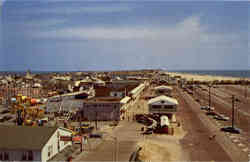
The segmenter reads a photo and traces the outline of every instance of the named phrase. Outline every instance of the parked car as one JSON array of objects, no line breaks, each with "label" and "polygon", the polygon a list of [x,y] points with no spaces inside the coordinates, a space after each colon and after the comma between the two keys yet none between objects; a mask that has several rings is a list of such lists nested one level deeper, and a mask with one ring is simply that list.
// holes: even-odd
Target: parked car
[{"label": "parked car", "polygon": [[14,117],[8,115],[3,117],[5,121],[7,121],[13,118]]},{"label": "parked car", "polygon": [[0,113],[3,114],[5,114],[10,112],[10,110],[4,110]]},{"label": "parked car", "polygon": [[213,107],[205,106],[201,106],[201,110],[203,110],[210,111],[208,110],[213,111],[216,109]]},{"label": "parked car", "polygon": [[201,106],[201,110],[208,110],[208,106]]},{"label": "parked car", "polygon": [[227,127],[225,127],[221,128],[221,131],[228,132],[236,134],[240,134],[240,129],[229,126]]},{"label": "parked car", "polygon": [[148,130],[144,132],[143,131],[143,135],[146,135],[153,134],[153,130]]},{"label": "parked car", "polygon": [[95,133],[97,134],[91,134],[90,133],[89,138],[102,138],[102,134],[99,134]]},{"label": "parked car", "polygon": [[230,118],[222,114],[218,115],[216,115],[215,114],[214,119],[225,121],[228,121]]},{"label": "parked car", "polygon": [[209,111],[211,112],[207,112],[206,115],[215,116],[217,116],[217,113],[213,111]]}]

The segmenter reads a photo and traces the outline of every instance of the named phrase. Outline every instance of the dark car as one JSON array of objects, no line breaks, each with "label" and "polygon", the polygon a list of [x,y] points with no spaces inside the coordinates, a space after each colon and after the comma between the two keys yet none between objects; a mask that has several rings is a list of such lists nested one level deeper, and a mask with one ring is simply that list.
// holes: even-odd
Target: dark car
[{"label": "dark car", "polygon": [[206,115],[213,116],[217,116],[217,113],[213,111],[209,111],[211,112],[207,112]]},{"label": "dark car", "polygon": [[143,135],[146,135],[153,134],[153,130],[148,130],[144,132],[143,131]]},{"label": "dark car", "polygon": [[4,116],[4,120],[7,121],[13,118],[12,116],[6,115],[8,116]]},{"label": "dark car", "polygon": [[10,110],[4,110],[0,113],[3,114],[5,114],[10,112]]},{"label": "dark car", "polygon": [[89,138],[102,138],[102,134],[91,134],[90,133]]},{"label": "dark car", "polygon": [[220,129],[221,131],[228,132],[236,134],[240,134],[240,129],[229,126],[228,127],[224,127]]}]

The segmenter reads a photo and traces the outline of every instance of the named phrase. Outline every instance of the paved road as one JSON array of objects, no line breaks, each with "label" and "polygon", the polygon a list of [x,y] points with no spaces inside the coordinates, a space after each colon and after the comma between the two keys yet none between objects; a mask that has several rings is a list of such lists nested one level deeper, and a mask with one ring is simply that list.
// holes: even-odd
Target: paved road
[{"label": "paved road", "polygon": [[[191,160],[200,161],[204,160],[209,161],[213,160],[216,161],[246,161],[247,157],[226,137],[224,133],[220,132],[218,127],[216,127],[208,117],[204,113],[200,108],[199,104],[194,101],[191,96],[179,91],[179,95],[182,102],[181,104],[185,105],[185,110],[182,116],[186,122],[183,122],[184,126],[183,127],[188,131],[194,131],[188,133],[186,137],[183,141],[183,147],[186,147],[189,152],[191,156]],[[209,136],[216,135],[215,140],[209,140]],[[192,147],[188,147],[188,141]]]},{"label": "paved road", "polygon": [[[138,140],[143,138],[141,137],[140,132],[141,125],[135,122],[121,121],[119,125],[115,129],[112,133],[104,135],[104,140],[96,149],[91,151],[90,153],[79,158],[74,161],[119,161],[128,161],[132,153],[136,150],[136,145]],[[117,137],[117,143],[116,141],[113,137]]]}]

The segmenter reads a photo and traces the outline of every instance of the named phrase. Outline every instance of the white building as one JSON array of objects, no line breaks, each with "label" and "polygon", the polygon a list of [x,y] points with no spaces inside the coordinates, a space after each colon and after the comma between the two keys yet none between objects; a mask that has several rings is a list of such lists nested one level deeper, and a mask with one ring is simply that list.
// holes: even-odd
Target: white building
[{"label": "white building", "polygon": [[168,115],[168,116],[171,120],[175,118],[174,115],[177,111],[178,101],[176,99],[172,98],[163,95],[154,98],[148,101],[149,112],[151,113],[164,114]]},{"label": "white building", "polygon": [[138,100],[142,93],[145,88],[145,84],[141,84],[135,88],[131,91],[129,92],[129,96],[134,100]]},{"label": "white building", "polygon": [[60,141],[60,136],[71,136],[72,134],[70,130],[64,128],[52,127],[40,127],[18,126],[8,126],[0,125],[0,161],[40,161],[45,162],[53,157],[58,153],[68,146],[73,144],[69,142]]},{"label": "white building", "polygon": [[173,88],[169,86],[158,86],[154,88],[156,95],[164,95],[171,96],[171,94],[173,90]]}]

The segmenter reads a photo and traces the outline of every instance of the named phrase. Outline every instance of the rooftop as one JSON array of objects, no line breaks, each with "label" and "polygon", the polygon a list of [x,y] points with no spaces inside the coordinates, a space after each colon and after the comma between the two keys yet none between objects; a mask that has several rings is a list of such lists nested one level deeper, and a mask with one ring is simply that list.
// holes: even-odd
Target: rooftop
[{"label": "rooftop", "polygon": [[93,97],[95,98],[91,98],[83,101],[85,102],[83,103],[99,103],[97,102],[104,103],[117,103],[121,101],[121,98],[113,97]]},{"label": "rooftop", "polygon": [[178,101],[176,99],[162,95],[157,97],[156,97],[149,100],[148,103],[148,104],[152,104],[162,101],[167,101],[165,102],[169,105],[178,105]]},{"label": "rooftop", "polygon": [[20,126],[12,126],[0,125],[0,149],[13,149],[32,150],[40,150],[47,142],[52,135],[57,129],[57,127],[40,127]]}]

